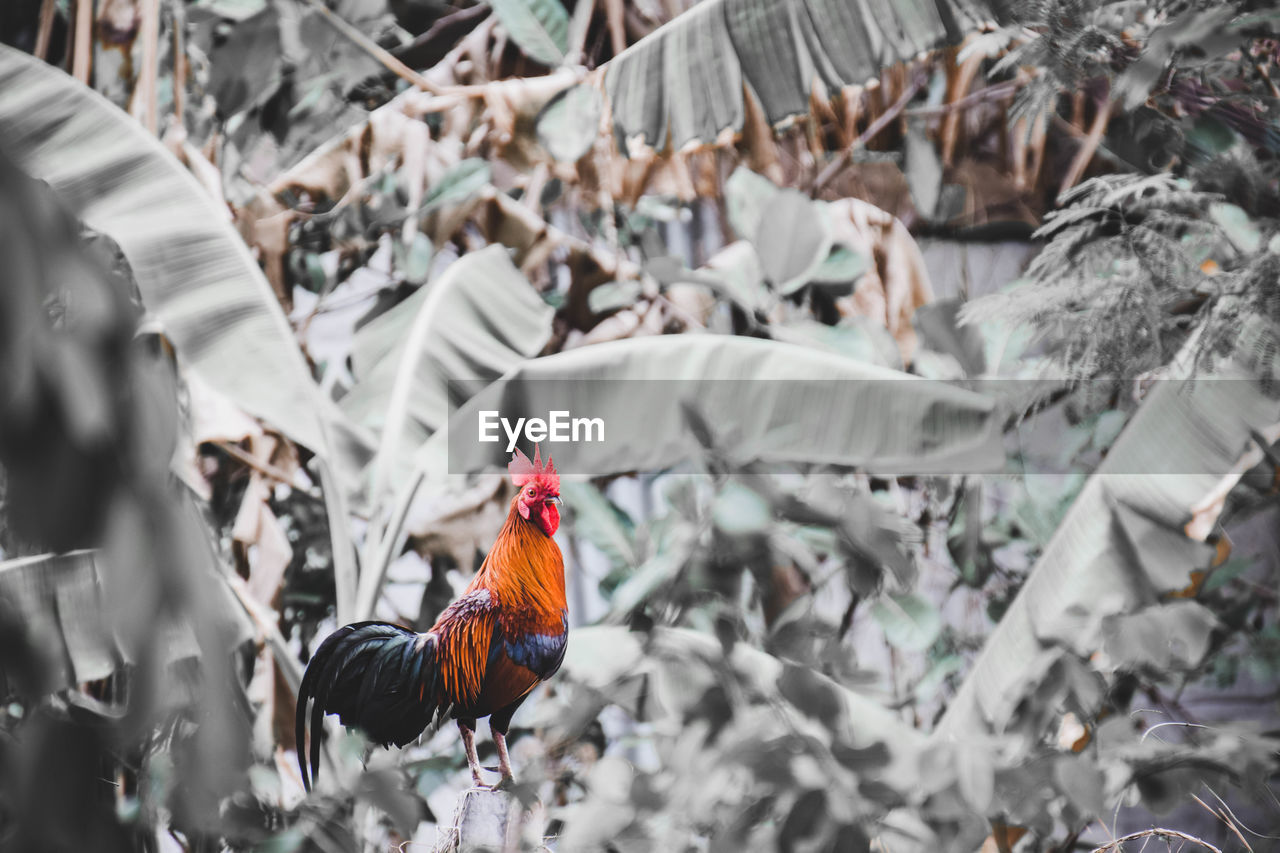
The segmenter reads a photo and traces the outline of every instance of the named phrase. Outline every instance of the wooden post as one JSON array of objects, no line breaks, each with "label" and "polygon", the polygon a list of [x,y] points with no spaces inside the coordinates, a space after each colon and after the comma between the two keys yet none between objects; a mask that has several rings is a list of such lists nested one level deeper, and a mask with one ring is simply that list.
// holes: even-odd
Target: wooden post
[{"label": "wooden post", "polygon": [[503,853],[503,851],[519,849],[521,808],[517,799],[509,793],[479,788],[471,788],[462,792],[452,827],[441,829],[442,838],[437,844],[434,853]]}]

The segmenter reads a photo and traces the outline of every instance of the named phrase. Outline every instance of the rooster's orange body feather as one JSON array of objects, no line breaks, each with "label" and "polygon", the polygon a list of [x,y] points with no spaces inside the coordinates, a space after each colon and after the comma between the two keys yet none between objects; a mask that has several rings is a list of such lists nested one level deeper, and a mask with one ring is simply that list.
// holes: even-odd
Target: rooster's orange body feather
[{"label": "rooster's orange body feather", "polygon": [[430,630],[422,634],[385,622],[362,622],[340,628],[324,641],[309,664],[300,689],[297,713],[297,749],[304,785],[310,786],[304,754],[307,703],[314,696],[310,761],[312,779],[318,770],[321,723],[324,713],[338,714],[343,725],[359,727],[376,743],[401,746],[417,738],[428,725],[450,717],[457,719],[476,784],[481,782],[473,740],[477,718],[489,717],[504,780],[512,776],[504,740],[512,715],[537,684],[553,675],[561,664],[567,642],[567,613],[562,555],[552,536],[558,527],[559,479],[550,460],[544,469],[538,454],[532,463],[518,451],[509,468],[518,490],[504,525],[486,559],[462,596],[445,610]]}]

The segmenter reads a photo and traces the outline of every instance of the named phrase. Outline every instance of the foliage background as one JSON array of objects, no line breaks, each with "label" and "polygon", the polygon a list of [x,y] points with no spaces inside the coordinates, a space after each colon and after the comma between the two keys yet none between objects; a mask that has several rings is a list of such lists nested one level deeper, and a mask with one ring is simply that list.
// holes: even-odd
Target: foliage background
[{"label": "foliage background", "polygon": [[[550,835],[554,849],[1057,849],[1166,840],[1263,851],[1277,845],[1276,439],[1278,212],[1274,13],[1263,4],[703,2],[358,0],[53,0],[5,4],[0,21],[0,238],[9,284],[1,301],[4,505],[0,607],[0,835],[6,849],[341,850],[433,845],[468,775],[451,731],[391,756],[333,731],[319,793],[303,797],[292,750],[295,691],[309,650],[334,626],[372,615],[426,628],[478,564],[511,497],[500,473],[447,474],[445,431],[459,379],[672,380],[843,378],[850,394],[766,448],[748,441],[762,403],[745,395],[711,411],[660,399],[652,416],[680,424],[680,439],[592,460],[594,477],[567,482],[564,535],[573,637],[565,669],[516,717],[513,744],[530,847]],[[992,474],[921,475],[904,462],[927,452]]]}]

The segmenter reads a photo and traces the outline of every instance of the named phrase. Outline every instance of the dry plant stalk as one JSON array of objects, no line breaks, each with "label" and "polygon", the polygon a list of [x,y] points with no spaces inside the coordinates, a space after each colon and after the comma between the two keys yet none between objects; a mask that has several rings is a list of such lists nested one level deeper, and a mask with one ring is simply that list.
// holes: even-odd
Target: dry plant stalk
[{"label": "dry plant stalk", "polygon": [[840,143],[843,148],[852,145],[857,135],[857,125],[861,112],[864,93],[863,86],[847,86],[841,92],[843,119],[840,129]]},{"label": "dry plant stalk", "polygon": [[1212,815],[1222,821],[1225,826],[1235,835],[1245,850],[1252,853],[1253,849],[1238,827],[1234,814],[1216,793],[1212,792],[1223,804],[1221,808],[1212,807],[1197,795],[1192,793],[1192,798]]},{"label": "dry plant stalk", "polygon": [[1118,850],[1127,842],[1139,840],[1147,840],[1151,838],[1162,838],[1179,840],[1195,844],[1214,853],[1223,853],[1220,849],[1204,840],[1180,831],[1158,828],[1150,828],[1123,836],[1093,849],[1090,853],[1108,853],[1108,851]]},{"label": "dry plant stalk", "polygon": [[35,58],[46,60],[48,52],[56,10],[55,0],[42,0],[36,41],[34,49]]},{"label": "dry plant stalk", "polygon": [[140,73],[134,90],[130,112],[153,136],[158,132],[157,86],[159,70],[160,0],[141,0],[141,25],[139,34],[142,52]]},{"label": "dry plant stalk", "polygon": [[185,9],[182,2],[174,2],[172,6],[173,70],[173,83],[172,81],[174,119],[179,126],[184,125],[186,92],[187,64],[184,34],[185,24]]},{"label": "dry plant stalk", "polygon": [[570,25],[569,50],[566,56],[566,62],[579,65],[582,61],[586,38],[595,7],[595,0],[576,0]]},{"label": "dry plant stalk", "polygon": [[625,11],[624,0],[605,0],[607,21],[613,53],[615,57],[625,51],[627,44],[627,40],[625,28]]},{"label": "dry plant stalk", "polygon": [[[971,55],[956,69],[949,88],[947,99],[949,103],[953,103],[967,96],[983,60],[986,58],[984,54],[976,52]],[[961,111],[957,109],[946,113],[940,135],[941,147],[941,158],[944,166],[949,166],[953,164],[956,145],[959,133],[959,121],[961,117]]]},{"label": "dry plant stalk", "polygon": [[744,82],[743,91],[744,118],[740,146],[745,154],[745,163],[751,170],[763,175],[777,184],[784,184],[785,176],[780,160],[775,134],[766,117],[763,110],[752,95]]},{"label": "dry plant stalk", "polygon": [[1113,107],[1109,94],[1105,94],[1099,103],[1088,133],[1081,147],[1077,152],[1061,184],[1059,195],[1065,193],[1078,183],[1095,154],[1109,123]]},{"label": "dry plant stalk", "polygon": [[1017,120],[1011,129],[1010,152],[1009,159],[1015,188],[1020,191],[1024,191],[1027,187],[1027,160],[1028,156],[1027,139],[1029,132],[1029,122],[1025,116]]},{"label": "dry plant stalk", "polygon": [[1034,187],[1038,184],[1045,158],[1047,139],[1047,127],[1048,117],[1047,113],[1042,111],[1034,118],[1029,143],[1031,158],[1027,178],[1029,187]]},{"label": "dry plant stalk", "polygon": [[94,24],[93,0],[76,0],[72,68],[73,76],[86,86],[90,85],[92,58],[92,39]]}]

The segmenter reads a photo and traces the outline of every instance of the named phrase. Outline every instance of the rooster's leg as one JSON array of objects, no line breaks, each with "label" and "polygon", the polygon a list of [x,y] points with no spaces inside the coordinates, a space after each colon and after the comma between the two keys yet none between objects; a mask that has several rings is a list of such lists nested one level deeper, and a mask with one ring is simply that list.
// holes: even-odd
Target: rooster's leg
[{"label": "rooster's leg", "polygon": [[480,767],[474,741],[475,725],[475,720],[465,720],[458,718],[457,724],[462,736],[465,751],[475,786],[482,787],[483,783],[479,772]]},{"label": "rooster's leg", "polygon": [[501,779],[494,787],[495,789],[515,783],[506,743],[506,737],[511,720],[515,712],[527,697],[521,697],[514,702],[494,713],[490,718],[490,729],[496,748],[500,764]]},{"label": "rooster's leg", "polygon": [[496,788],[506,783],[514,782],[513,772],[511,767],[510,760],[506,744],[506,733],[495,730],[492,733],[498,756],[500,765],[501,780],[494,787]]}]

